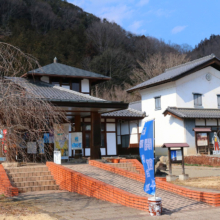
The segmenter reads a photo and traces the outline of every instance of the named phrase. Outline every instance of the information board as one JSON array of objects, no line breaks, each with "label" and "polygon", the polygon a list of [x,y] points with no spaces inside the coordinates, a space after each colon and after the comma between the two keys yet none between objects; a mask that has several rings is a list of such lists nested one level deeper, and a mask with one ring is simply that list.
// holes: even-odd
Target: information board
[{"label": "information board", "polygon": [[73,132],[75,133],[71,133],[71,148],[74,150],[82,149],[82,132]]},{"label": "information board", "polygon": [[181,163],[182,159],[182,151],[180,150],[171,150],[171,161],[173,162],[180,161]]}]

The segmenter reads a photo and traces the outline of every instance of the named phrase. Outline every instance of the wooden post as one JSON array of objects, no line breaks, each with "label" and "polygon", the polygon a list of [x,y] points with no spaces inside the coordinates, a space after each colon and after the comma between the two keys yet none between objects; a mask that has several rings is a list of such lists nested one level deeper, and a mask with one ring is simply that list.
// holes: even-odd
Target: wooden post
[{"label": "wooden post", "polygon": [[75,117],[75,132],[81,132],[81,116],[79,115],[75,115],[74,119]]},{"label": "wooden post", "polygon": [[91,112],[91,133],[90,156],[91,159],[101,159],[100,146],[101,148],[101,115],[97,112]]},{"label": "wooden post", "polygon": [[182,174],[185,175],[184,162],[184,152],[183,147],[181,147],[182,157]]},{"label": "wooden post", "polygon": [[208,145],[208,155],[210,155],[211,154],[210,149],[209,134],[211,134],[207,132]]},{"label": "wooden post", "polygon": [[170,148],[168,148],[168,152],[169,162],[169,175],[172,175],[172,171],[171,158],[171,152]]}]

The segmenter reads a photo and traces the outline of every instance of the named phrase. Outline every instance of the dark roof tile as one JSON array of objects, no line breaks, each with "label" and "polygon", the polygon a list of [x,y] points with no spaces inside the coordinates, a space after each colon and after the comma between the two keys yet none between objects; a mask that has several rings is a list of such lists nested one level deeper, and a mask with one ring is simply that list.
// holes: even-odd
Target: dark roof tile
[{"label": "dark roof tile", "polygon": [[144,82],[133,87],[127,90],[129,92],[131,92],[135,90],[146,88],[149,86],[153,86],[153,84],[161,83],[164,81],[170,80],[200,65],[215,58],[217,59],[215,55],[213,54],[211,54],[211,55],[203,57],[204,58],[197,59],[193,61],[185,63],[186,64],[179,65],[166,70],[165,72]]},{"label": "dark roof tile", "polygon": [[142,112],[134,109],[128,108],[128,109],[117,111],[112,112],[108,113],[106,113],[102,114],[102,117],[131,117],[144,118],[146,116],[145,113],[146,112]]},{"label": "dark roof tile", "polygon": [[28,72],[28,74],[37,74],[48,75],[67,76],[75,77],[90,78],[101,78],[105,80],[109,80],[111,78],[103,75],[88,71],[73,67],[64,64],[58,63],[52,63],[34,70]]},{"label": "dark roof tile", "polygon": [[166,115],[170,113],[180,118],[185,118],[200,119],[204,118],[211,119],[215,119],[220,118],[220,109],[212,109],[188,108],[182,108],[172,107],[168,107],[164,112],[163,114]]}]

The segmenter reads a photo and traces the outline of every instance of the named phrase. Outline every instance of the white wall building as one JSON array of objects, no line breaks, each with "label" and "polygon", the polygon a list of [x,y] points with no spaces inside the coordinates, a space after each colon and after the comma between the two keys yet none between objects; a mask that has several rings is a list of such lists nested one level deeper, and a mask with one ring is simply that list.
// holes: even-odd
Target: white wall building
[{"label": "white wall building", "polygon": [[162,149],[161,146],[165,143],[188,143],[191,147],[185,150],[186,155],[193,155],[199,153],[212,153],[214,148],[212,139],[214,132],[218,132],[220,128],[220,60],[213,55],[208,56],[168,69],[163,73],[128,90],[128,92],[139,90],[142,98],[141,102],[142,106],[142,111],[145,111],[147,116],[142,122],[142,127],[145,121],[155,119],[155,137],[156,155],[162,155],[167,154],[166,149]]}]

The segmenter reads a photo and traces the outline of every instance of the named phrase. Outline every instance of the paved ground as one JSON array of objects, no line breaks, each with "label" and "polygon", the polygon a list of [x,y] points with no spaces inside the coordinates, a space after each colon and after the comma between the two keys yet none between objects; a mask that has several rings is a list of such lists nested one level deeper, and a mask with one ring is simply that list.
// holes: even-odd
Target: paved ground
[{"label": "paved ground", "polygon": [[[148,196],[151,196],[143,192],[143,183],[124,177],[101,169],[85,164],[81,165],[66,165],[64,166],[74,170],[109,184],[129,192],[137,195],[150,197]],[[168,213],[181,211],[192,210],[197,209],[197,210],[210,208],[210,206],[204,203],[193,200],[165,191],[166,190],[157,189],[156,195],[162,198],[163,212],[164,213]]]},{"label": "paved ground", "polygon": [[[203,177],[216,176],[220,176],[220,168],[216,167],[212,167],[194,166],[185,166],[185,173],[189,175],[189,177]],[[172,165],[172,174],[177,176],[181,174],[182,174],[182,167],[179,165]],[[167,171],[166,171],[167,173],[169,172]]]},{"label": "paved ground", "polygon": [[[75,193],[71,193],[63,191],[46,191],[42,192],[32,192],[20,194],[20,196],[11,199],[16,202],[20,202],[24,205],[36,207],[38,211],[44,215],[49,217],[43,220],[51,219],[68,220],[120,220],[124,219],[139,220],[148,220],[152,219],[165,220],[169,219],[174,220],[174,219],[183,220],[208,220],[212,219],[215,220],[219,219],[220,213],[220,208],[205,208],[194,210],[186,211],[182,211],[174,213],[166,214],[159,217],[151,217],[148,213],[138,210],[111,203],[80,195]],[[15,220],[25,219],[21,217],[13,218],[7,216],[4,220],[12,219]],[[36,216],[31,215],[24,218],[29,220],[31,219],[36,220]],[[2,216],[0,215],[0,219],[3,219]]]}]

